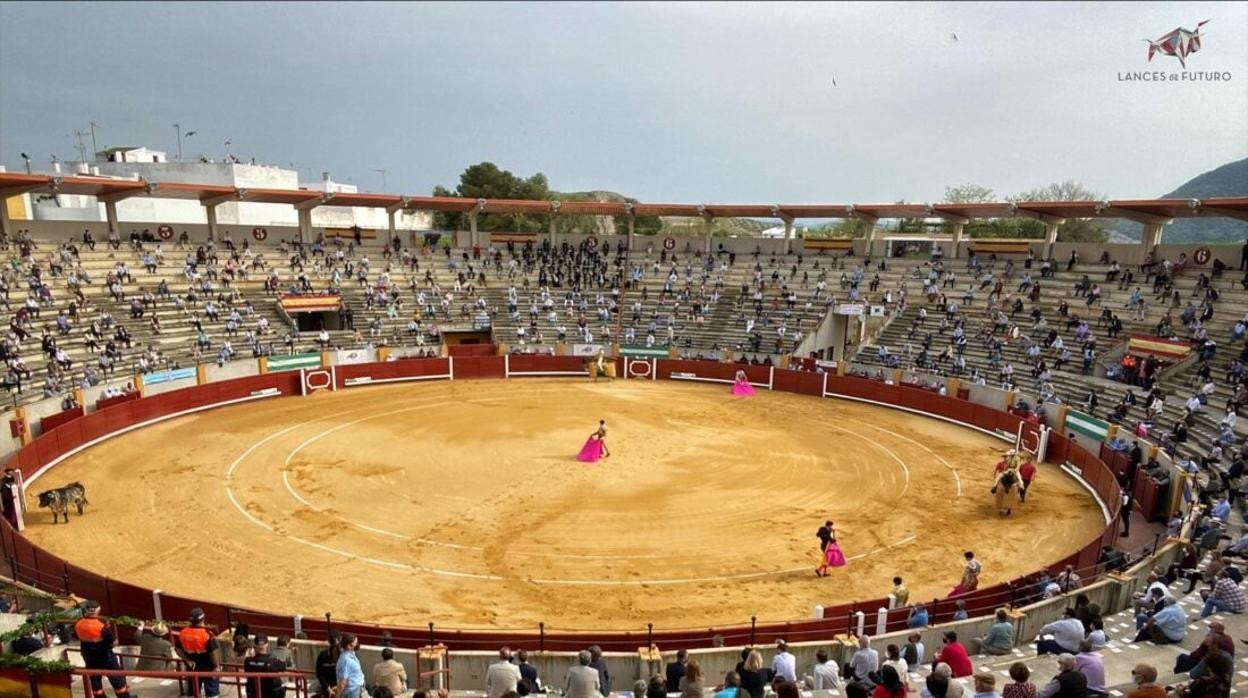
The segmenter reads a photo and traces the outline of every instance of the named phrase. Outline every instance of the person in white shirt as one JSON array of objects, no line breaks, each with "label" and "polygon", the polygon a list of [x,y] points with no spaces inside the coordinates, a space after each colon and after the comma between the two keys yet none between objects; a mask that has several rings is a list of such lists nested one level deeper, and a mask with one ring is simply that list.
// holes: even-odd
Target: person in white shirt
[{"label": "person in white shirt", "polygon": [[509,647],[502,647],[499,651],[499,660],[488,667],[486,677],[486,693],[488,698],[499,698],[508,692],[515,691],[521,678],[520,668],[511,662],[511,652]]},{"label": "person in white shirt", "polygon": [[788,652],[787,643],[783,640],[777,640],[777,653],[774,658],[772,669],[775,675],[779,676],[790,682],[796,682],[796,661],[794,655]]},{"label": "person in white shirt", "polygon": [[[1082,622],[1075,618],[1073,608],[1068,607],[1063,618],[1043,626],[1040,632],[1042,637],[1037,643],[1037,654],[1051,653],[1056,654],[1068,653],[1073,654],[1078,652],[1080,644],[1084,638],[1084,631]],[[1052,639],[1043,639],[1043,635],[1052,634]]]},{"label": "person in white shirt", "polygon": [[868,680],[868,676],[879,669],[879,653],[869,646],[870,637],[864,634],[859,640],[859,648],[852,656],[849,663],[849,667],[854,677],[859,680]]},{"label": "person in white shirt", "polygon": [[840,675],[837,663],[830,660],[827,650],[819,650],[816,654],[817,663],[813,666],[813,682],[807,685],[813,685],[813,690],[827,690],[840,689]]}]

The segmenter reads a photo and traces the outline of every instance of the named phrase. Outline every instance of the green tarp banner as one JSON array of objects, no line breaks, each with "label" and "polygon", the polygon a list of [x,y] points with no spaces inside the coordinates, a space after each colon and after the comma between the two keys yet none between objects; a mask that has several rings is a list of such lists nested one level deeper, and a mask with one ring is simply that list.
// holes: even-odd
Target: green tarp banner
[{"label": "green tarp banner", "polygon": [[643,357],[668,358],[669,354],[669,350],[665,348],[648,347],[637,345],[630,346],[620,345],[620,356]]},{"label": "green tarp banner", "polygon": [[321,355],[318,353],[307,353],[303,354],[296,354],[270,357],[267,364],[269,372],[275,372],[300,369],[303,368],[319,368],[321,365]]},{"label": "green tarp banner", "polygon": [[1066,418],[1066,429],[1104,442],[1107,438],[1109,423],[1075,410],[1068,410]]}]

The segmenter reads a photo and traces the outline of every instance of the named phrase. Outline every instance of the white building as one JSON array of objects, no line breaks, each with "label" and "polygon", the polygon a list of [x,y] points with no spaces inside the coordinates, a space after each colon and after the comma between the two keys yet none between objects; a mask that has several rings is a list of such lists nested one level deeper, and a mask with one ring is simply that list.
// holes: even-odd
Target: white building
[{"label": "white building", "polygon": [[[274,166],[231,162],[194,161],[168,162],[165,152],[139,147],[122,147],[100,152],[95,162],[52,163],[52,173],[143,180],[156,183],[169,182],[214,185],[248,189],[305,189],[319,191],[355,192],[356,186],[333,183],[326,172],[320,183],[300,185],[297,171]],[[117,212],[123,234],[137,226],[168,224],[206,224],[205,208],[197,201],[148,197],[131,197],[117,202]],[[27,209],[35,220],[62,221],[106,221],[104,205],[91,196],[42,194],[30,196]],[[290,205],[246,202],[226,202],[217,207],[217,225],[298,226],[298,215]],[[388,223],[385,210],[325,206],[312,210],[312,225],[319,227],[359,227],[386,230]],[[396,229],[426,230],[431,227],[431,214],[424,212],[403,212],[396,216]]]}]

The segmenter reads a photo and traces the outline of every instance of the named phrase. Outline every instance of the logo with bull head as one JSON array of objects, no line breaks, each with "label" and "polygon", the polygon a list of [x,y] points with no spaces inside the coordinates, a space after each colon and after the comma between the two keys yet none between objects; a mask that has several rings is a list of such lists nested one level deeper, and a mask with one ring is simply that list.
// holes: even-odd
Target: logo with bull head
[{"label": "logo with bull head", "polygon": [[1191,30],[1181,27],[1175,29],[1155,40],[1143,39],[1149,44],[1148,53],[1148,59],[1150,63],[1155,55],[1160,54],[1172,56],[1178,59],[1182,67],[1186,68],[1185,60],[1187,56],[1200,50],[1202,37],[1200,33],[1201,27],[1211,20],[1206,20],[1197,24],[1195,30]]}]

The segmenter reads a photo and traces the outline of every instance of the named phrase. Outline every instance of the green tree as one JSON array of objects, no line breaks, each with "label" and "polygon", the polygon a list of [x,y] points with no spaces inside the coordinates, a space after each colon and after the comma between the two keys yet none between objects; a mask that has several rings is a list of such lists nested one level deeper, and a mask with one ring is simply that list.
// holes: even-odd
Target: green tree
[{"label": "green tree", "polygon": [[[1010,198],[1015,203],[1038,201],[1099,201],[1105,198],[1102,194],[1093,191],[1075,180],[1066,180],[1028,191]],[[1058,227],[1058,240],[1068,242],[1107,242],[1109,234],[1107,226],[1101,220],[1089,218],[1069,219]]]},{"label": "green tree", "polygon": [[[460,176],[458,186],[452,191],[442,186],[434,187],[434,196],[455,196],[467,198],[552,200],[552,196],[546,176],[540,172],[527,178],[519,177],[509,171],[499,169],[493,162],[484,162],[468,166]],[[544,215],[506,213],[481,215],[478,220],[478,228],[482,230],[495,230],[536,232],[547,228],[549,217]],[[469,225],[467,214],[439,212],[434,215],[433,221],[435,228],[446,230],[468,229]]]},{"label": "green tree", "polygon": [[993,189],[973,184],[964,184],[956,186],[946,186],[944,199],[945,203],[963,204],[970,203],[989,203],[997,200]]}]

